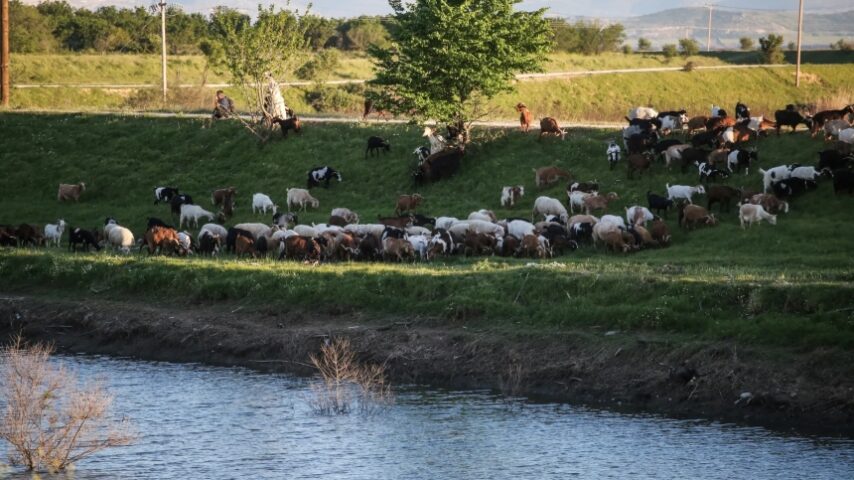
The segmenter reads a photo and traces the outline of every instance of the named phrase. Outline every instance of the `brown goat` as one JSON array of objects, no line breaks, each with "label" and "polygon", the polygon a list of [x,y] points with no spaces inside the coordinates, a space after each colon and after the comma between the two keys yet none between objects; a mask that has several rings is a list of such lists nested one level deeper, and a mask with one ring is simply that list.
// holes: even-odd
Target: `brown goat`
[{"label": "brown goat", "polygon": [[669,228],[667,224],[661,219],[657,218],[652,223],[649,230],[652,238],[659,242],[659,246],[666,246],[670,243],[672,236]]},{"label": "brown goat", "polygon": [[213,205],[218,206],[224,206],[226,199],[230,199],[233,207],[233,200],[237,193],[235,187],[229,187],[227,188],[219,189],[212,192],[211,198]]},{"label": "brown goat", "polygon": [[690,229],[696,228],[699,225],[704,225],[713,226],[717,224],[717,220],[714,215],[709,213],[709,211],[705,208],[697,205],[687,204],[680,211],[680,224],[683,228]]},{"label": "brown goat", "polygon": [[710,166],[719,168],[727,166],[727,162],[730,150],[726,148],[720,148],[708,153],[707,161]]},{"label": "brown goat", "polygon": [[156,253],[161,253],[168,252],[169,254],[176,253],[180,253],[181,246],[176,229],[159,226],[155,226],[146,232],[143,238],[143,242],[140,246],[140,253],[142,248],[147,246],[149,255]]},{"label": "brown goat", "polygon": [[405,215],[407,216],[391,217],[384,217],[378,216],[378,222],[381,224],[401,229],[403,229],[409,226],[413,223],[413,219],[411,215]]},{"label": "brown goat", "polygon": [[320,244],[314,239],[310,237],[300,236],[291,236],[285,239],[285,247],[279,258],[281,259],[286,258],[294,260],[311,261],[319,261],[321,254]]},{"label": "brown goat", "polygon": [[652,162],[652,158],[648,153],[644,152],[645,153],[636,153],[630,154],[627,158],[627,178],[631,181],[633,172],[637,171],[640,177],[642,173],[650,168]]},{"label": "brown goat", "polygon": [[621,231],[617,230],[612,230],[604,234],[603,241],[608,248],[616,252],[619,251],[626,253],[631,249],[631,245],[626,240]]},{"label": "brown goat", "polygon": [[396,206],[394,212],[397,216],[404,212],[415,212],[418,207],[424,198],[418,193],[411,195],[401,195],[398,197]]},{"label": "brown goat", "polygon": [[704,116],[697,116],[691,118],[688,123],[688,135],[695,133],[697,131],[704,130],[709,119],[708,117]]},{"label": "brown goat", "polygon": [[634,230],[638,235],[641,241],[642,246],[657,247],[661,246],[660,242],[654,238],[649,230],[644,227],[640,225],[634,225]]},{"label": "brown goat", "polygon": [[541,244],[539,235],[527,234],[522,239],[518,251],[519,256],[524,257],[545,258],[547,254],[545,247]]},{"label": "brown goat", "polygon": [[761,205],[766,212],[773,214],[777,214],[781,212],[788,213],[789,209],[789,206],[787,202],[779,199],[775,196],[771,194],[756,194],[749,199],[749,203],[756,205]]},{"label": "brown goat", "polygon": [[85,183],[81,182],[77,184],[60,184],[57,197],[58,201],[65,201],[72,200],[78,202],[80,196],[85,189]]},{"label": "brown goat", "polygon": [[464,255],[490,255],[494,253],[497,245],[497,241],[495,237],[491,235],[473,232],[467,232],[464,242]]},{"label": "brown goat", "polygon": [[520,102],[516,106],[515,108],[518,113],[520,113],[520,121],[521,131],[526,134],[529,130],[533,120],[532,115],[525,104]]},{"label": "brown goat", "polygon": [[410,242],[404,239],[389,237],[383,241],[384,248],[383,257],[387,262],[392,260],[402,262],[406,260],[415,260],[415,252]]},{"label": "brown goat", "polygon": [[241,235],[236,238],[235,245],[235,251],[238,258],[240,258],[247,254],[252,256],[253,258],[256,257],[256,253],[255,242],[254,240],[242,235]]},{"label": "brown goat", "polygon": [[611,201],[618,200],[619,196],[614,192],[611,192],[604,196],[598,194],[584,198],[583,202],[586,214],[590,215],[592,211],[601,210],[603,211],[607,209],[608,205]]},{"label": "brown goat", "polygon": [[719,208],[721,212],[726,211],[728,212],[730,208],[731,202],[735,201],[737,203],[741,197],[741,191],[732,187],[721,185],[712,185],[707,190],[707,197],[708,201],[707,208],[710,212],[714,203],[720,203]]},{"label": "brown goat", "polygon": [[544,187],[556,183],[561,179],[570,180],[574,177],[570,172],[553,166],[551,167],[543,167],[533,170],[535,174],[535,183],[537,187]]},{"label": "brown goat", "polygon": [[540,123],[541,129],[538,140],[542,140],[543,136],[548,135],[552,135],[559,136],[563,141],[565,138],[566,132],[561,129],[556,119],[551,117],[547,117],[542,119]]}]

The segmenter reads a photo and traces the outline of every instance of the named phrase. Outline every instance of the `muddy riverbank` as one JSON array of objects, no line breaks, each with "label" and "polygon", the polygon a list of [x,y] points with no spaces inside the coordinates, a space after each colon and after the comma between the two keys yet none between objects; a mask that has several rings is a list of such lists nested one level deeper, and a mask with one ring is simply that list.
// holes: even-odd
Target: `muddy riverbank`
[{"label": "muddy riverbank", "polygon": [[854,436],[854,353],[835,350],[799,351],[746,347],[728,342],[699,342],[671,336],[611,331],[515,331],[423,318],[373,318],[349,311],[317,313],[269,311],[228,304],[189,306],[159,305],[91,299],[79,300],[55,299],[40,295],[7,294],[0,297],[0,335],[23,334],[26,339],[53,341],[61,351],[106,354],[153,360],[244,366],[260,370],[312,374],[307,358],[329,336],[348,336],[364,360],[386,363],[393,383],[418,383],[457,388],[494,388],[515,395],[530,395],[620,410],[639,410],[672,416],[718,419],[814,433]]}]

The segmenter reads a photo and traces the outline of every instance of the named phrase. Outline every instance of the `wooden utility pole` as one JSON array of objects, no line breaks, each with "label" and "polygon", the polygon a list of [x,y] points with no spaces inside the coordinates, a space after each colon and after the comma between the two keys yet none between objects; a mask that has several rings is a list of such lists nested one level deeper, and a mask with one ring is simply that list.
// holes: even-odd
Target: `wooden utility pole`
[{"label": "wooden utility pole", "polygon": [[707,52],[711,52],[712,23],[712,19],[713,9],[714,5],[706,5],[709,11],[708,21],[707,40]]},{"label": "wooden utility pole", "polygon": [[162,93],[164,102],[167,100],[167,81],[166,38],[166,5],[165,1],[161,0],[158,5],[160,9],[161,17],[161,38],[162,60]]},{"label": "wooden utility pole", "polygon": [[796,87],[800,87],[801,73],[801,52],[802,42],[803,20],[804,4],[804,0],[800,0],[799,10],[798,25],[797,45],[796,68]]},{"label": "wooden utility pole", "polygon": [[10,95],[10,51],[9,40],[10,36],[9,13],[9,0],[0,0],[0,43],[3,47],[0,47],[0,106],[7,107],[9,103]]}]

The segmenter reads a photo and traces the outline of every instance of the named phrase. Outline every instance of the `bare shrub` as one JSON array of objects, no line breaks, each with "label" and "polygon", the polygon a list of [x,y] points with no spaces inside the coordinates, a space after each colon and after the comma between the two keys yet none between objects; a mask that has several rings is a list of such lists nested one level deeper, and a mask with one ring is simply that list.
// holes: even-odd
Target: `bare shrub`
[{"label": "bare shrub", "polygon": [[62,471],[72,464],[99,451],[112,447],[130,445],[135,438],[126,419],[116,421],[111,414],[112,396],[99,384],[80,384],[73,372],[50,362],[52,347],[42,344],[27,346],[18,338],[0,350],[0,401],[4,406],[0,427],[0,438],[12,446],[9,460],[12,465],[20,465],[30,470],[55,472]]},{"label": "bare shrub", "polygon": [[373,413],[394,402],[394,397],[386,376],[385,365],[359,364],[348,339],[337,338],[324,343],[319,354],[310,354],[310,361],[318,370],[318,378],[310,386],[312,394],[308,401],[313,410],[317,413],[326,415],[350,413],[354,408],[363,413]]},{"label": "bare shrub", "polygon": [[499,388],[502,394],[509,397],[515,397],[519,395],[522,389],[522,383],[524,376],[524,370],[521,364],[514,362],[508,364],[504,373],[499,375],[498,384],[499,382]]}]

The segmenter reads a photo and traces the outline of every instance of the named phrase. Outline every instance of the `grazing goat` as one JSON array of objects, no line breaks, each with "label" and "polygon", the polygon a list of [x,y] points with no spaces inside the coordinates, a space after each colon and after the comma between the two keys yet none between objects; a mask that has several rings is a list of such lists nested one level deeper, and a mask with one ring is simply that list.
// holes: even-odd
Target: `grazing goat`
[{"label": "grazing goat", "polygon": [[274,216],[277,214],[278,206],[274,204],[272,200],[268,195],[261,193],[254,193],[252,199],[252,210],[253,214],[261,213],[266,215],[269,208]]},{"label": "grazing goat", "polygon": [[416,184],[420,184],[424,182],[434,182],[444,178],[450,178],[459,170],[465,151],[464,145],[459,147],[447,148],[442,150],[435,154],[431,154],[425,161],[421,163],[413,173],[413,178]]},{"label": "grazing goat", "polygon": [[52,243],[57,247],[59,247],[61,243],[61,239],[64,232],[66,226],[66,222],[64,220],[60,219],[57,224],[49,224],[45,225],[44,230],[44,237],[48,245]]},{"label": "grazing goat", "polygon": [[779,136],[783,126],[788,126],[792,128],[792,133],[795,133],[798,125],[802,123],[811,131],[813,128],[813,120],[809,117],[805,117],[800,113],[796,111],[787,109],[788,110],[778,110],[775,112],[776,128],[777,135]]},{"label": "grazing goat", "polygon": [[672,163],[676,161],[682,162],[682,152],[687,149],[692,147],[688,144],[676,144],[678,145],[673,145],[667,148],[664,153],[666,167],[669,169]]},{"label": "grazing goat", "polygon": [[670,244],[672,237],[670,230],[666,223],[662,220],[658,219],[653,221],[651,225],[649,230],[651,235],[661,246],[665,246]]},{"label": "grazing goat", "polygon": [[568,185],[567,194],[577,191],[590,193],[599,191],[599,184],[596,182],[575,182]]},{"label": "grazing goat", "polygon": [[517,186],[504,186],[501,193],[500,202],[502,207],[511,207],[515,206],[516,202],[524,196],[524,188],[521,184]]},{"label": "grazing goat", "polygon": [[130,249],[134,244],[134,237],[132,233],[129,229],[118,225],[113,221],[108,221],[104,228],[104,235],[109,243],[117,250],[126,254],[130,253]]},{"label": "grazing goat", "polygon": [[97,237],[93,232],[79,228],[71,228],[69,232],[69,251],[76,252],[79,244],[85,247],[87,252],[90,247],[94,247],[96,251],[100,251],[101,248],[98,243]]},{"label": "grazing goat", "polygon": [[478,220],[493,223],[497,222],[497,218],[493,211],[482,209],[477,211],[471,212],[467,218],[467,220]]},{"label": "grazing goat", "polygon": [[380,137],[372,136],[368,138],[366,151],[365,152],[365,158],[369,157],[369,153],[373,156],[374,154],[378,155],[382,152],[390,152],[391,145],[388,141]]},{"label": "grazing goat", "polygon": [[761,175],[763,175],[763,192],[768,193],[774,183],[790,178],[792,169],[798,166],[782,165],[766,170],[759,168],[758,170]]},{"label": "grazing goat", "polygon": [[557,215],[564,224],[568,219],[568,214],[565,208],[559,200],[544,196],[540,196],[535,201],[532,213],[532,221],[535,220],[538,215]]},{"label": "grazing goat", "polygon": [[770,194],[755,194],[749,198],[749,203],[756,205],[761,205],[768,213],[777,214],[781,212],[788,213],[789,209],[788,202],[779,199],[775,196]]},{"label": "grazing goat", "polygon": [[638,176],[642,176],[643,172],[649,169],[652,163],[652,156],[647,151],[642,153],[632,153],[627,158],[627,178],[631,181],[633,172],[638,172]]},{"label": "grazing goat", "polygon": [[611,192],[606,195],[600,195],[598,194],[587,197],[583,199],[583,203],[586,215],[590,215],[592,211],[601,210],[606,210],[610,202],[620,199],[619,197],[615,192]]},{"label": "grazing goat", "polygon": [[179,195],[178,189],[174,187],[154,187],[154,195],[155,199],[154,204],[158,204],[159,202],[170,203],[175,196]]},{"label": "grazing goat", "polygon": [[543,187],[551,185],[557,182],[561,179],[568,180],[572,180],[573,175],[569,172],[553,166],[551,167],[543,167],[533,170],[535,174],[535,185],[538,187]]},{"label": "grazing goat", "polygon": [[844,119],[847,115],[854,114],[854,105],[848,105],[843,108],[838,110],[827,110],[816,113],[812,118],[812,125],[810,126],[811,134],[814,137],[828,121]]},{"label": "grazing goat", "polygon": [[292,208],[297,207],[306,212],[307,207],[315,208],[319,208],[319,200],[313,197],[308,190],[296,188],[287,189],[287,205],[289,212]]},{"label": "grazing goat", "polygon": [[340,207],[332,210],[330,214],[332,216],[336,216],[342,218],[349,224],[355,224],[359,223],[359,216],[354,212],[346,208],[340,208]]},{"label": "grazing goat", "polygon": [[524,103],[518,103],[515,108],[520,115],[520,128],[523,133],[527,133],[529,130],[533,120],[533,116]]},{"label": "grazing goat", "polygon": [[206,210],[197,205],[183,204],[181,208],[179,224],[179,228],[183,228],[184,223],[186,219],[188,227],[191,221],[196,227],[198,227],[199,218],[205,217],[212,221],[216,215],[211,212]]},{"label": "grazing goat", "polygon": [[81,182],[77,184],[60,184],[58,191],[57,200],[61,202],[72,200],[78,202],[81,195],[84,190],[85,192],[85,183]]},{"label": "grazing goat", "polygon": [[725,179],[729,177],[729,172],[725,170],[719,169],[713,166],[706,162],[698,164],[698,169],[699,177],[700,181],[714,181],[718,179]]},{"label": "grazing goat", "polygon": [[541,130],[539,135],[538,140],[542,140],[543,136],[548,135],[552,135],[559,136],[563,140],[565,139],[566,133],[565,131],[561,129],[556,119],[551,117],[546,117],[541,120],[540,124]]},{"label": "grazing goat", "polygon": [[139,251],[141,252],[144,247],[148,247],[148,252],[150,256],[155,253],[162,253],[165,251],[169,253],[178,253],[181,246],[177,233],[174,229],[166,227],[156,226],[146,231],[143,237],[143,242],[140,246]]},{"label": "grazing goat", "polygon": [[653,193],[651,191],[647,191],[646,195],[647,197],[649,209],[654,211],[659,214],[664,211],[665,218],[668,210],[674,205],[674,201],[672,200]]},{"label": "grazing goat", "polygon": [[659,114],[656,110],[650,107],[637,107],[629,110],[627,117],[629,120],[640,119],[650,119],[657,118]]},{"label": "grazing goat", "polygon": [[626,220],[631,225],[636,225],[645,226],[647,222],[654,220],[654,216],[649,209],[641,206],[633,206],[626,209]]},{"label": "grazing goat", "polygon": [[718,203],[720,204],[719,209],[721,212],[726,211],[728,212],[732,201],[739,202],[742,196],[742,192],[739,190],[732,187],[719,185],[714,185],[709,187],[707,194],[707,209],[711,211],[713,204]]},{"label": "grazing goat", "polygon": [[680,209],[679,223],[683,228],[690,229],[696,228],[699,225],[704,225],[713,226],[717,224],[717,220],[714,215],[709,213],[708,209],[697,205],[689,204]]},{"label": "grazing goat", "polygon": [[186,205],[195,204],[191,196],[186,194],[181,194],[174,196],[170,202],[171,211],[173,215],[180,215],[182,205],[188,204]]},{"label": "grazing goat", "polygon": [[401,195],[398,197],[394,212],[396,216],[406,212],[415,212],[423,200],[423,197],[418,193],[410,195]]},{"label": "grazing goat", "polygon": [[739,215],[740,224],[742,229],[746,228],[745,224],[749,227],[756,223],[761,223],[762,220],[767,220],[772,225],[776,225],[776,216],[765,211],[761,205],[748,204],[744,204],[740,206]]},{"label": "grazing goat", "polygon": [[570,208],[570,212],[574,214],[576,207],[580,211],[584,209],[584,200],[588,198],[592,197],[598,194],[598,192],[596,192],[570,191],[572,192],[567,192],[568,197],[568,201]]},{"label": "grazing goat", "polygon": [[755,150],[750,150],[736,149],[731,151],[730,151],[727,157],[727,167],[730,172],[737,172],[740,168],[745,168],[745,175],[748,175],[750,166],[752,162],[758,162],[758,152]]},{"label": "grazing goat", "polygon": [[338,182],[342,182],[342,177],[340,173],[331,167],[327,166],[323,166],[321,167],[315,167],[308,172],[307,188],[310,189],[323,183],[324,188],[329,188],[330,182],[332,178],[336,178]]},{"label": "grazing goat", "polygon": [[220,189],[213,191],[211,197],[212,204],[215,206],[224,206],[230,204],[232,208],[234,205],[234,198],[238,193],[235,187],[227,187],[229,188]]},{"label": "grazing goat", "polygon": [[692,187],[691,186],[675,185],[671,186],[666,183],[667,198],[671,200],[684,199],[690,204],[693,204],[692,199],[693,195],[697,194],[701,195],[706,193],[704,187],[700,185]]}]

